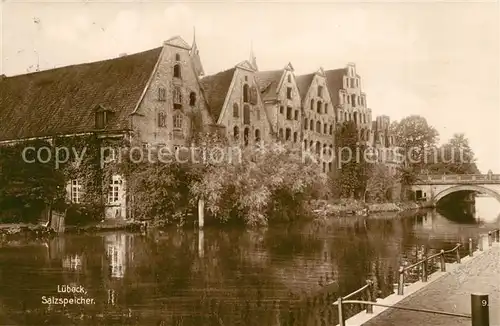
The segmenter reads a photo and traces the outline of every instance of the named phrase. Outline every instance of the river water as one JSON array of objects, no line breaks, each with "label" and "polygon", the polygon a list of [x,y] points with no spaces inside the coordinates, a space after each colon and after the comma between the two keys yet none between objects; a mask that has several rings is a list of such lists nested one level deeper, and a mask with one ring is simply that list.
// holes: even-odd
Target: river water
[{"label": "river water", "polygon": [[[500,205],[491,198],[477,198],[475,219],[458,216],[446,216],[433,211],[405,215],[385,214],[377,216],[338,218],[330,225],[305,224],[259,230],[229,229],[207,229],[203,232],[170,230],[153,232],[146,235],[117,232],[94,235],[67,235],[44,241],[10,243],[0,248],[0,325],[182,325],[191,326],[214,325],[220,326],[245,325],[335,325],[337,321],[336,308],[327,303],[364,285],[367,279],[374,280],[380,297],[390,295],[397,280],[395,272],[401,264],[416,261],[423,245],[431,252],[451,248],[458,242],[466,243],[467,239],[497,227]],[[49,298],[71,298],[76,296],[88,298],[87,303],[68,305],[48,304]],[[58,292],[62,285],[82,286],[86,293],[76,295]],[[347,313],[354,314],[362,308],[352,305]],[[329,292],[328,296],[317,296],[318,291]]]}]

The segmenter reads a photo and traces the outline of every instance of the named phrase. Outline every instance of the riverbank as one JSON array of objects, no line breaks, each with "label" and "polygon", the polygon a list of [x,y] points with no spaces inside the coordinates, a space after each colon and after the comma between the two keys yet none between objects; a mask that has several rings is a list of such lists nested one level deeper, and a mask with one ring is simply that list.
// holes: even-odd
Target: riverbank
[{"label": "riverbank", "polygon": [[311,210],[317,218],[323,218],[335,216],[355,215],[356,216],[366,216],[372,214],[392,212],[404,212],[434,207],[428,203],[420,202],[377,203],[366,203],[358,200],[350,199],[340,199],[335,201],[317,200],[310,203],[310,208]]}]

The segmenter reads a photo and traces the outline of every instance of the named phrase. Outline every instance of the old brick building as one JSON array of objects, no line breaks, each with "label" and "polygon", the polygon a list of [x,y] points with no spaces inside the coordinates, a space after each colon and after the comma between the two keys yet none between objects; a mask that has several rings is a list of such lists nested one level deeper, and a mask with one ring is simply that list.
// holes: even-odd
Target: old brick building
[{"label": "old brick building", "polygon": [[301,100],[298,87],[295,79],[293,66],[290,63],[280,70],[266,71],[258,71],[257,78],[261,95],[269,122],[271,134],[277,139],[294,148],[300,148],[301,144]]},{"label": "old brick building", "polygon": [[327,86],[326,76],[324,71],[321,67],[317,72],[297,77],[297,84],[299,88],[301,97],[303,117],[302,118],[302,142],[305,150],[313,151],[322,158],[320,163],[323,172],[327,173],[333,171],[334,165],[334,160],[329,153],[333,153],[335,145],[334,141],[335,129],[335,114],[330,95]]}]

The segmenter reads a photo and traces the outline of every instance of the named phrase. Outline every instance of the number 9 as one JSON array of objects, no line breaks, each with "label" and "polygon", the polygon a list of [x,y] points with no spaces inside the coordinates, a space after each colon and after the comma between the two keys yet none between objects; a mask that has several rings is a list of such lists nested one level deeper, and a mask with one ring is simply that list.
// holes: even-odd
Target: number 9
[{"label": "number 9", "polygon": [[483,307],[486,306],[488,306],[488,301],[486,300],[482,300],[481,302]]}]

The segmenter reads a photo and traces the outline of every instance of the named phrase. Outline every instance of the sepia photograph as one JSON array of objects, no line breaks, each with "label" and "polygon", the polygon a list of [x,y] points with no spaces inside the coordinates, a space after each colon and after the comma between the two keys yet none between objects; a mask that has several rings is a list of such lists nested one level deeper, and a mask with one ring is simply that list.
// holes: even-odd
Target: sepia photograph
[{"label": "sepia photograph", "polygon": [[0,326],[77,325],[214,326],[500,326],[500,3],[496,0],[471,1],[451,0],[265,0],[0,0]]}]

